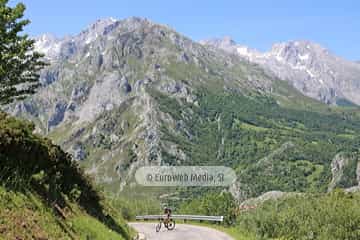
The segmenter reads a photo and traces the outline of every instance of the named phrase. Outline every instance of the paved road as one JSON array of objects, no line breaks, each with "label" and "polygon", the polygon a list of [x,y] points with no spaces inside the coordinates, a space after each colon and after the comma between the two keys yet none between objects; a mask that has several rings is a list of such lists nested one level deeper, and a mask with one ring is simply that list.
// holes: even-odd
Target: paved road
[{"label": "paved road", "polygon": [[155,232],[155,227],[156,223],[150,223],[138,222],[136,223],[130,223],[130,225],[140,233],[142,233],[146,236],[146,240],[233,240],[233,238],[222,232],[209,228],[200,226],[196,226],[184,224],[176,224],[175,230],[169,231],[162,227],[159,233]]}]

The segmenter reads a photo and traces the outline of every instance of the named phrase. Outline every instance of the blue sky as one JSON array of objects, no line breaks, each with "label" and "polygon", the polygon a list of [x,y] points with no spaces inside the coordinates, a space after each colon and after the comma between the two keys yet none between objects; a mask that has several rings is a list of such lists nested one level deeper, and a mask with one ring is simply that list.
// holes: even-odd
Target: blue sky
[{"label": "blue sky", "polygon": [[[319,43],[338,55],[353,60],[360,60],[360,0],[344,0],[340,1],[334,0],[261,0],[206,0],[100,0],[23,0],[27,7],[26,15],[33,23],[25,30],[32,35],[36,35],[47,32],[60,36],[68,34],[76,34],[98,18],[111,17],[120,19],[132,16],[146,17],[156,22],[169,25],[178,31],[196,40],[214,37],[230,36],[239,43],[261,50],[268,50],[274,42],[302,39],[311,40]],[[9,2],[13,4],[20,1],[12,0]]]}]

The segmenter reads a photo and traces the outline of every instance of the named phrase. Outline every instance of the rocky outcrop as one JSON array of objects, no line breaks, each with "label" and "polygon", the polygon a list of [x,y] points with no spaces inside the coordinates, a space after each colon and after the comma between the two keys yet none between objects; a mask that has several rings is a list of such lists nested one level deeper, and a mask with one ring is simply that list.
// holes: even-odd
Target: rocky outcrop
[{"label": "rocky outcrop", "polygon": [[332,179],[328,187],[328,191],[332,191],[334,188],[338,186],[341,181],[344,177],[350,177],[348,176],[344,176],[344,172],[346,168],[352,168],[352,165],[355,165],[355,168],[356,172],[354,177],[357,179],[354,182],[360,186],[360,162],[357,156],[355,155],[342,153],[338,153],[333,159],[331,163],[331,167]]},{"label": "rocky outcrop", "polygon": [[354,187],[347,188],[346,187],[345,192],[351,193],[360,192],[360,186],[352,186]]},{"label": "rocky outcrop", "polygon": [[55,104],[52,114],[51,114],[47,124],[48,128],[48,131],[55,126],[56,126],[63,121],[65,115],[66,107],[67,109],[67,104],[63,102],[60,101]]},{"label": "rocky outcrop", "polygon": [[338,153],[333,159],[331,163],[331,167],[332,179],[328,187],[328,191],[332,191],[334,189],[341,179],[341,178],[343,175],[343,171],[348,162],[348,158],[346,157],[341,153]]},{"label": "rocky outcrop", "polygon": [[292,196],[301,195],[301,193],[282,192],[280,191],[270,191],[265,193],[260,196],[255,198],[251,198],[244,201],[240,204],[240,208],[242,206],[256,206],[260,205],[266,201],[271,200],[275,200],[283,198],[292,197]]},{"label": "rocky outcrop", "polygon": [[355,186],[345,189],[346,192],[360,192],[360,161],[359,159],[357,166],[356,173],[356,177],[358,185],[356,186]]},{"label": "rocky outcrop", "polygon": [[69,151],[73,153],[73,158],[77,161],[81,161],[85,159],[86,157],[86,152],[84,146],[79,142],[77,143],[73,146],[71,151]]}]

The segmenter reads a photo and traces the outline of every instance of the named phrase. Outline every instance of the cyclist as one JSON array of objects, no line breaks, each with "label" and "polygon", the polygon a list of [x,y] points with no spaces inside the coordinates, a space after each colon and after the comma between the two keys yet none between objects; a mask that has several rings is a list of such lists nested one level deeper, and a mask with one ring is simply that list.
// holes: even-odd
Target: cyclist
[{"label": "cyclist", "polygon": [[169,230],[173,230],[175,227],[175,221],[172,219],[171,218],[172,210],[170,208],[166,207],[164,209],[164,215],[165,215],[156,226],[156,232],[159,232],[161,228],[161,225],[164,224],[164,227],[168,229]]},{"label": "cyclist", "polygon": [[171,214],[172,210],[170,208],[166,207],[164,209],[164,214],[166,217],[164,220],[164,225],[167,226],[167,225],[170,221]]}]

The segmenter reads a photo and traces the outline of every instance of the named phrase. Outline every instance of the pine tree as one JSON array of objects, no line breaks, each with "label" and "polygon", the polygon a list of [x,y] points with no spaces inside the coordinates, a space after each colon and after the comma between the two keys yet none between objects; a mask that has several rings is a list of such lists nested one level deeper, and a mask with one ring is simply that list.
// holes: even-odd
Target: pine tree
[{"label": "pine tree", "polygon": [[39,86],[39,72],[46,64],[41,60],[43,55],[34,51],[34,45],[35,41],[26,34],[21,34],[24,27],[30,23],[30,20],[23,19],[25,8],[24,4],[20,3],[13,7],[8,7],[8,0],[0,0],[0,104],[6,104],[18,99],[22,99],[28,95],[34,93]]}]

